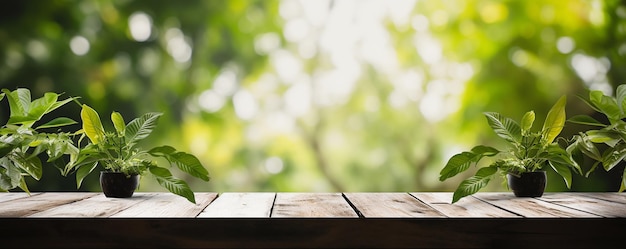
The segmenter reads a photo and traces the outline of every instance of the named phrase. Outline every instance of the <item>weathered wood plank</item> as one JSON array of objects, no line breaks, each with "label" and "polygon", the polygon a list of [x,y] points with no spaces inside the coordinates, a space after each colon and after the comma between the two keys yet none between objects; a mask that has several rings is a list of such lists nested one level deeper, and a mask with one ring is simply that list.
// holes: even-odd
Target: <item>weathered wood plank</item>
[{"label": "weathered wood plank", "polygon": [[604,200],[602,199],[589,197],[585,194],[573,193],[548,193],[538,199],[552,203],[568,207],[573,209],[580,210],[605,217],[626,217],[626,205],[622,203]]},{"label": "weathered wood plank", "polygon": [[30,196],[27,193],[23,192],[11,192],[9,193],[0,193],[0,202],[10,201],[11,200],[30,197],[41,194],[41,192],[39,192],[31,193]]},{"label": "weathered wood plank", "polygon": [[446,217],[427,205],[419,201],[407,193],[344,193],[349,202],[365,217]]},{"label": "weathered wood plank", "polygon": [[277,193],[275,202],[271,217],[358,217],[357,213],[350,206],[340,193]]},{"label": "weathered wood plank", "polygon": [[583,195],[587,197],[599,199],[626,204],[626,192],[578,192],[577,191],[576,196]]},{"label": "weathered wood plank", "polygon": [[101,193],[89,198],[64,205],[52,207],[42,211],[28,216],[30,217],[108,217],[128,208],[139,203],[149,199],[157,193],[151,193],[137,192],[130,198],[107,198]]},{"label": "weathered wood plank", "polygon": [[200,217],[269,217],[270,215],[276,194],[274,193],[222,193],[208,206],[197,216]]},{"label": "weathered wood plank", "polygon": [[39,194],[34,194],[30,197],[14,199],[9,201],[3,202],[0,206],[0,217],[21,217],[28,216],[35,213],[43,211],[62,205],[75,202],[97,195],[99,193],[75,192],[46,192]]},{"label": "weathered wood plank", "polygon": [[448,217],[522,217],[518,215],[507,211],[484,202],[471,196],[466,197],[453,204],[451,204],[453,193],[443,192],[434,192],[430,193],[410,193],[415,197]]},{"label": "weathered wood plank", "polygon": [[541,218],[558,217],[564,218],[567,217],[602,217],[597,215],[596,215],[548,202],[539,200],[535,198],[515,197],[513,193],[492,193],[480,192],[473,195],[475,197],[494,205],[525,217],[543,217]]},{"label": "weathered wood plank", "polygon": [[196,204],[191,203],[186,199],[172,193],[156,193],[144,201],[135,204],[124,210],[109,217],[189,217],[191,218],[195,217],[217,197],[217,193],[194,193],[196,202]]}]

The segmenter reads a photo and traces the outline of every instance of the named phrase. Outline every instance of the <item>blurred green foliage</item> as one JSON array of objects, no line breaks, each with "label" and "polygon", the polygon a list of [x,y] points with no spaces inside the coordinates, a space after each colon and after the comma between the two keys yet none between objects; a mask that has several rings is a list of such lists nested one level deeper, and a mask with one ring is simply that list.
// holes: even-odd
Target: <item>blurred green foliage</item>
[{"label": "blurred green foliage", "polygon": [[[111,1],[27,0],[3,2],[0,7],[0,87],[5,88],[30,87],[35,98],[50,90],[78,97],[101,113],[119,112],[128,120],[147,112],[164,112],[160,123],[148,142],[166,143],[194,154],[207,166],[212,178],[209,183],[186,178],[194,191],[452,191],[462,179],[438,182],[438,173],[450,156],[479,143],[497,146],[499,140],[485,124],[482,112],[491,111],[518,118],[531,109],[543,118],[552,103],[563,94],[571,95],[567,108],[568,116],[592,111],[572,95],[583,95],[589,89],[600,89],[611,95],[614,87],[626,81],[626,5],[617,0],[533,1],[453,0],[431,1],[308,1],[286,0],[245,1],[241,0],[213,1],[115,0]],[[612,191],[618,188],[619,174],[596,172],[589,179],[574,178],[573,191]],[[75,190],[73,177],[61,178],[52,166],[38,183],[29,183],[32,191]],[[549,172],[548,192],[567,190],[554,172]],[[80,106],[65,106],[63,115],[79,120]],[[97,180],[87,178],[80,190],[99,191]],[[585,128],[571,125],[561,135],[568,136]],[[140,191],[159,191],[147,181],[140,186]],[[491,184],[489,190],[506,190],[503,184]],[[8,109],[2,106],[0,120],[6,120]]]}]

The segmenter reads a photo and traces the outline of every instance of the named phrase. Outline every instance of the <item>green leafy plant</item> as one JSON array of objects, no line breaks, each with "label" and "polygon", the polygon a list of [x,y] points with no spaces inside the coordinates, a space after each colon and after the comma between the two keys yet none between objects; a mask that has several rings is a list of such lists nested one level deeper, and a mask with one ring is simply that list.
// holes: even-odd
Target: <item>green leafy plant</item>
[{"label": "green leafy plant", "polygon": [[[57,117],[48,122],[39,125],[41,119],[47,114],[77,98],[75,97],[59,100],[59,93],[47,92],[41,97],[31,101],[31,91],[26,88],[18,88],[13,91],[2,89],[0,101],[6,96],[9,103],[10,113],[9,119],[0,129],[0,191],[5,192],[18,187],[27,193],[30,194],[25,178],[29,176],[36,180],[41,180],[43,169],[43,164],[39,155],[45,152],[48,156],[47,163],[57,163],[64,160],[64,155],[76,155],[79,151],[73,144],[71,137],[73,134],[66,132],[44,132],[48,129],[70,125],[78,122],[66,117]],[[59,167],[59,163],[54,165]]]},{"label": "green leafy plant", "polygon": [[171,192],[185,198],[195,204],[194,194],[188,185],[184,180],[174,177],[168,168],[158,166],[157,161],[149,159],[162,158],[169,162],[170,166],[174,166],[192,176],[206,181],[210,180],[208,171],[194,155],[179,151],[170,146],[157,146],[145,151],[139,147],[139,142],[148,137],[156,126],[159,118],[162,114],[153,112],[144,114],[126,124],[120,113],[112,112],[111,118],[115,131],[105,131],[98,113],[92,108],[86,105],[82,105],[81,115],[83,131],[80,143],[86,134],[89,140],[88,144],[80,149],[78,156],[75,161],[67,165],[65,173],[76,172],[76,181],[79,188],[84,178],[100,164],[105,171],[116,172],[121,172],[127,175],[144,175],[149,173],[156,178],[157,182]]},{"label": "green leafy plant", "polygon": [[439,180],[443,181],[469,169],[472,165],[476,166],[484,157],[499,157],[488,165],[477,170],[476,174],[461,182],[454,193],[452,203],[456,202],[466,196],[474,194],[487,185],[496,173],[500,172],[503,176],[507,174],[518,175],[525,172],[532,172],[541,170],[548,165],[563,178],[568,188],[571,187],[572,176],[571,169],[580,174],[580,168],[566,148],[561,147],[557,138],[564,126],[566,118],[565,110],[566,96],[562,96],[551,108],[541,130],[537,132],[530,131],[536,118],[533,110],[528,112],[521,118],[521,125],[511,119],[494,112],[488,112],[484,113],[490,126],[496,134],[508,143],[508,149],[502,151],[490,146],[480,145],[474,147],[469,151],[465,151],[452,156],[441,171]]},{"label": "green leafy plant", "polygon": [[[608,121],[602,122],[597,120],[588,115],[577,115],[569,119],[568,122],[586,125],[598,128],[592,129],[582,132],[575,136],[572,145],[575,150],[593,159],[595,162],[589,170],[584,175],[589,176],[601,163],[605,171],[610,171],[621,162],[626,160],[626,122],[622,119],[626,119],[626,84],[622,84],[617,87],[616,96],[609,96],[598,90],[589,91],[589,99],[579,97],[595,111],[604,115]],[[622,179],[619,192],[623,192],[626,188],[626,169],[622,174]],[[581,163],[585,159],[581,156],[575,159]]]}]

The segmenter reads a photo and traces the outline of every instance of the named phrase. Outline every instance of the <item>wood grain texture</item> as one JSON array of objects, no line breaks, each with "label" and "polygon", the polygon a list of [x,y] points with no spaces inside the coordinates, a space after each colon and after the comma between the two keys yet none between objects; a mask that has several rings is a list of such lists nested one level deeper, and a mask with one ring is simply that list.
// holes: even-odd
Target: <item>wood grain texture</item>
[{"label": "wood grain texture", "polygon": [[31,193],[30,195],[26,193],[22,192],[13,192],[9,193],[4,193],[0,195],[0,203],[3,202],[12,200],[17,199],[30,197],[41,194],[42,193]]},{"label": "wood grain texture", "polygon": [[626,204],[626,192],[581,192],[579,193],[575,193],[575,195],[570,195],[570,197],[574,198],[578,198],[578,196],[584,196],[608,201],[613,202]]},{"label": "wood grain texture", "polygon": [[349,202],[361,213],[363,217],[446,217],[429,206],[419,201],[415,198],[407,193],[344,193]]},{"label": "wood grain texture", "polygon": [[277,193],[275,202],[271,217],[335,217],[339,218],[346,217],[359,217],[355,211],[343,197],[341,193]]},{"label": "wood grain texture", "polygon": [[276,194],[274,193],[221,193],[219,197],[203,210],[197,217],[243,217],[247,218],[254,217],[270,217],[270,215]]},{"label": "wood grain texture", "polygon": [[583,194],[559,193],[548,193],[538,199],[574,209],[590,213],[604,217],[626,217],[626,204],[618,202],[609,201],[599,198],[593,198]]},{"label": "wood grain texture", "polygon": [[541,200],[536,198],[516,197],[511,193],[479,193],[474,194],[474,197],[487,202],[493,205],[525,217],[543,218],[558,217],[562,218],[575,217],[584,217],[588,218],[593,217],[601,217],[601,216],[563,206]]},{"label": "wood grain texture", "polygon": [[197,216],[203,210],[217,197],[217,193],[194,193],[196,202],[196,204],[190,202],[186,199],[180,196],[170,193],[134,193],[137,195],[146,195],[148,199],[135,204],[115,214],[111,215],[111,217],[165,217],[169,218],[174,217],[187,217],[192,218]]},{"label": "wood grain texture", "polygon": [[489,217],[522,217],[514,213],[507,211],[475,198],[471,196],[466,197],[453,204],[451,202],[453,193],[443,192],[435,193],[410,193],[415,197],[433,208],[448,217],[480,217],[484,218]]},{"label": "wood grain texture", "polygon": [[96,217],[105,218],[117,213],[136,204],[144,201],[155,195],[155,193],[135,193],[132,198],[108,198],[101,194],[78,201],[58,206],[30,215],[28,217]]},{"label": "wood grain texture", "polygon": [[22,217],[31,215],[40,212],[45,211],[60,205],[76,202],[90,197],[98,195],[98,193],[74,192],[46,192],[48,193],[34,194],[30,197],[13,199],[5,202],[2,202],[0,206],[0,217]]}]

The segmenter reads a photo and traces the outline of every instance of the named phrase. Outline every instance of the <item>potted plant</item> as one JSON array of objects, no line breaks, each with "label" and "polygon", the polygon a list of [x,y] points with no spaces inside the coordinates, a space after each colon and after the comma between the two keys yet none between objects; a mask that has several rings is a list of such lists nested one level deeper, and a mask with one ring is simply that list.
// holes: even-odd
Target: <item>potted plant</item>
[{"label": "potted plant", "polygon": [[[440,182],[467,170],[473,165],[477,166],[483,157],[498,157],[488,165],[478,169],[475,175],[462,181],[453,194],[452,204],[466,196],[474,194],[487,185],[497,172],[506,175],[505,180],[516,196],[521,197],[536,197],[542,195],[546,184],[546,178],[544,167],[549,166],[563,178],[568,188],[571,188],[571,169],[580,174],[580,168],[568,151],[560,146],[557,137],[563,129],[566,118],[565,110],[566,96],[562,96],[551,108],[544,122],[543,127],[539,132],[531,131],[535,118],[534,111],[526,112],[521,121],[521,125],[511,119],[494,112],[488,112],[484,113],[490,126],[496,134],[508,143],[508,149],[502,151],[490,146],[482,145],[475,146],[469,151],[465,151],[452,156],[440,172]],[[537,186],[519,186],[516,184],[532,184]]]},{"label": "potted plant", "polygon": [[[157,161],[149,159],[163,159],[169,162],[170,166],[174,166],[192,176],[206,181],[210,180],[208,171],[194,155],[179,151],[170,146],[157,146],[145,151],[139,147],[139,142],[148,137],[156,126],[158,119],[162,114],[153,112],[145,114],[126,123],[120,113],[114,111],[111,115],[114,131],[106,131],[103,126],[98,113],[93,108],[83,104],[81,114],[83,132],[79,144],[86,135],[89,141],[87,145],[81,147],[76,160],[66,166],[66,174],[75,170],[77,186],[80,187],[82,180],[100,164],[104,169],[100,174],[100,181],[104,194],[108,197],[131,197],[138,185],[139,176],[149,173],[156,178],[157,182],[171,192],[185,198],[195,204],[194,194],[188,185],[184,180],[174,177],[168,168],[159,166]],[[126,186],[119,184],[131,184]]]},{"label": "potted plant", "polygon": [[[589,91],[588,99],[579,97],[594,110],[606,117],[606,121],[602,122],[595,119],[588,115],[578,115],[567,120],[568,122],[586,125],[598,128],[596,129],[590,129],[580,133],[574,137],[572,145],[576,152],[582,152],[581,157],[574,157],[577,161],[582,162],[584,158],[582,154],[586,155],[595,161],[590,169],[584,174],[587,176],[592,173],[601,163],[605,171],[609,171],[626,159],[626,123],[624,120],[626,117],[626,84],[622,84],[617,87],[616,92],[616,96],[609,96],[598,90]],[[623,192],[626,188],[626,169],[622,174],[622,180],[620,185],[619,192]]]},{"label": "potted plant", "polygon": [[25,177],[31,177],[38,181],[42,176],[43,168],[40,154],[44,153],[48,156],[47,163],[52,163],[62,161],[64,155],[78,154],[78,149],[74,146],[71,138],[73,134],[59,131],[51,132],[44,132],[47,130],[78,123],[68,117],[58,117],[40,125],[39,121],[47,114],[75,99],[74,97],[59,100],[60,93],[47,92],[41,97],[31,101],[31,91],[26,88],[18,88],[14,90],[2,89],[0,101],[6,96],[9,103],[10,114],[8,120],[0,129],[0,191],[6,192],[18,187],[30,195]]}]

